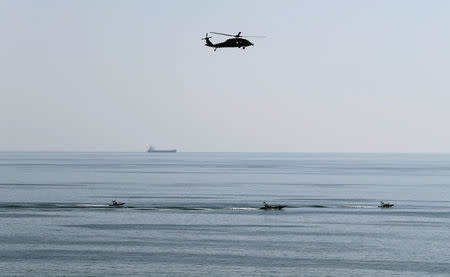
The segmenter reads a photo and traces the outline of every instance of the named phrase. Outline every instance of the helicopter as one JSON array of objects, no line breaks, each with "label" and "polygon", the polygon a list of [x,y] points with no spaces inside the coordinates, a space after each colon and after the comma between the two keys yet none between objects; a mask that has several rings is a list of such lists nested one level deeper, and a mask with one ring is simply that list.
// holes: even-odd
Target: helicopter
[{"label": "helicopter", "polygon": [[220,35],[233,37],[223,42],[214,44],[208,39],[212,38],[213,37],[208,37],[208,33],[207,32],[205,38],[202,38],[202,40],[206,40],[206,42],[205,46],[213,47],[215,52],[218,48],[226,48],[224,47],[233,48],[240,48],[245,49],[246,47],[254,45],[253,43],[248,40],[243,38],[244,37],[250,37],[263,38],[263,36],[241,36],[241,32],[240,32],[236,35],[214,32],[209,32],[211,33]]}]

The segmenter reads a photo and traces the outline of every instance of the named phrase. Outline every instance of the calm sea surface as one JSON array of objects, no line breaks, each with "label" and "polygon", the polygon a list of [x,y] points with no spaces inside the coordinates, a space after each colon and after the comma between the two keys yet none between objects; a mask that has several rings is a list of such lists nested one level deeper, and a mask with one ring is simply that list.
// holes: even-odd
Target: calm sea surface
[{"label": "calm sea surface", "polygon": [[[450,155],[408,154],[216,153],[60,153],[2,152],[0,158],[0,276],[7,276],[306,276],[450,276]],[[259,210],[263,203],[288,205],[281,211]],[[115,199],[127,203],[121,208],[108,207],[108,203]],[[396,204],[392,209],[377,208],[380,200]]]}]

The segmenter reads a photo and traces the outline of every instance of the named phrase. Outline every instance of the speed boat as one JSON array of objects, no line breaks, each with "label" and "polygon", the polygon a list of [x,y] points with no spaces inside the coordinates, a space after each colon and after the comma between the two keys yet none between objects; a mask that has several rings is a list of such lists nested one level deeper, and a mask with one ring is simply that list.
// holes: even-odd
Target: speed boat
[{"label": "speed boat", "polygon": [[115,200],[113,200],[110,205],[109,203],[110,208],[111,207],[120,207],[124,205],[126,203],[122,202],[119,202]]},{"label": "speed boat", "polygon": [[262,203],[264,203],[264,207],[262,207],[259,209],[266,210],[280,210],[286,207],[286,205],[270,205],[265,202]]},{"label": "speed boat", "polygon": [[384,208],[390,208],[394,206],[394,204],[390,203],[386,203],[382,201],[380,201],[380,205],[377,207]]}]

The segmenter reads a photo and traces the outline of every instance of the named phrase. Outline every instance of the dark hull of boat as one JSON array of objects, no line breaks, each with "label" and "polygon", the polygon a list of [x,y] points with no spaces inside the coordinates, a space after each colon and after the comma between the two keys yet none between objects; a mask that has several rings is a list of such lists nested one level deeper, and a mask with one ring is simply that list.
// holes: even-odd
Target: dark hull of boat
[{"label": "dark hull of boat", "polygon": [[285,205],[267,205],[269,206],[262,207],[259,209],[266,210],[280,210],[286,207]]},{"label": "dark hull of boat", "polygon": [[126,203],[119,203],[115,204],[111,204],[108,206],[113,207],[121,207]]},{"label": "dark hull of boat", "polygon": [[381,205],[377,207],[384,208],[390,208],[394,206],[394,204],[391,204],[387,205]]}]

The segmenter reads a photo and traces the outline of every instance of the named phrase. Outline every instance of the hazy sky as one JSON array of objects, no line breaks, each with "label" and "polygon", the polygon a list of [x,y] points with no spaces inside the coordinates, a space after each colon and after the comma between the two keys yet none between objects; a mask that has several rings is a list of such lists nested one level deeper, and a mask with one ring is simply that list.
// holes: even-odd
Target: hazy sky
[{"label": "hazy sky", "polygon": [[[380,1],[297,1],[110,1],[50,1],[0,0],[0,151],[20,150],[63,151],[145,151],[150,144],[160,148],[176,148],[181,151],[354,152],[450,152],[450,1]],[[201,38],[210,31],[268,36],[263,39],[250,39],[256,45],[245,49],[212,49],[205,46]],[[225,37],[213,35],[212,42],[224,41]]]}]

